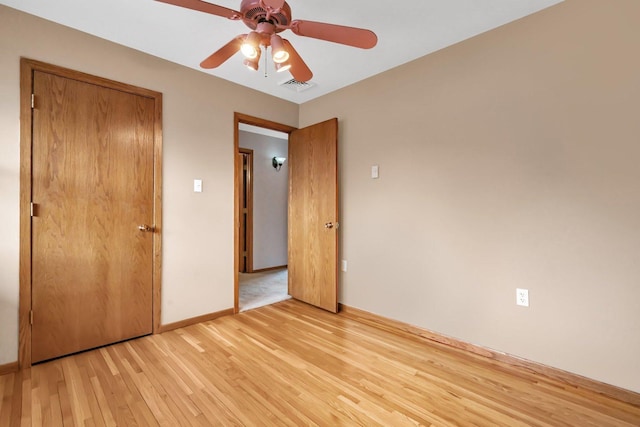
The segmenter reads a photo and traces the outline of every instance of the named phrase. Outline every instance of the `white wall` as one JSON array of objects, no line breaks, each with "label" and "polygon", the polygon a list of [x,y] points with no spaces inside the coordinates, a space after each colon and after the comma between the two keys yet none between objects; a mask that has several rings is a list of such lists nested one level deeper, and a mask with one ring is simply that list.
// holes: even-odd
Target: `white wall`
[{"label": "white wall", "polygon": [[[163,126],[163,217],[162,323],[169,323],[233,307],[234,271],[234,223],[234,111],[293,126],[297,126],[298,106],[222,80],[8,8],[0,5],[0,365],[17,361],[18,328],[19,184],[19,58],[23,56],[162,92],[164,109]],[[203,179],[204,193],[193,193],[194,178]]]},{"label": "white wall", "polygon": [[[640,1],[567,0],[558,5],[301,106],[301,127],[336,116],[340,118],[340,149],[342,257],[350,262],[348,272],[341,275],[341,302],[481,345],[640,392],[640,123]],[[531,305],[526,309],[515,305],[517,287],[529,289]],[[380,164],[380,180],[370,180],[370,166]]]},{"label": "white wall", "polygon": [[254,169],[253,182],[253,205],[254,209],[253,222],[253,270],[287,265],[287,217],[288,195],[288,161],[284,163],[280,171],[276,171],[272,165],[272,157],[288,157],[288,140],[244,131],[239,131],[239,147],[254,150],[253,165]]}]

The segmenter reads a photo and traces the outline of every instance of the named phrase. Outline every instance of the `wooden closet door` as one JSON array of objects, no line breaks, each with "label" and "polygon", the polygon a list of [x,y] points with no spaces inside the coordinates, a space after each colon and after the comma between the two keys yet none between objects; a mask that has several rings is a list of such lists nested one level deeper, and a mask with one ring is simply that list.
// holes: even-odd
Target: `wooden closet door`
[{"label": "wooden closet door", "polygon": [[153,230],[154,100],[145,97],[40,71],[34,71],[35,107],[33,111],[32,196],[34,207],[32,222],[32,363],[151,333],[152,329]]}]

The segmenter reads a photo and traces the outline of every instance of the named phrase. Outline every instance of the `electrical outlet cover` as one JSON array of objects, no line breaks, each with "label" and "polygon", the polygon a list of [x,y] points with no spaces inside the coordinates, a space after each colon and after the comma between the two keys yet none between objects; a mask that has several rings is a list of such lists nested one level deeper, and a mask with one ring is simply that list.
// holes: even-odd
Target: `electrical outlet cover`
[{"label": "electrical outlet cover", "polygon": [[528,291],[527,289],[523,289],[517,288],[516,291],[516,301],[517,305],[522,306],[528,307],[529,305],[529,296]]}]

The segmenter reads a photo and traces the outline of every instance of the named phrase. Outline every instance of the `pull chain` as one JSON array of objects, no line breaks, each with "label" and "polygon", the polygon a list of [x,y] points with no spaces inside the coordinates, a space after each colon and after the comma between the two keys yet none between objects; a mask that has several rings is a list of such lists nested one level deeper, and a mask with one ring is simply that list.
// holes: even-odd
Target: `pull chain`
[{"label": "pull chain", "polygon": [[267,64],[268,66],[267,59],[267,47],[265,47],[264,62],[264,77],[266,78],[268,77],[268,73]]}]

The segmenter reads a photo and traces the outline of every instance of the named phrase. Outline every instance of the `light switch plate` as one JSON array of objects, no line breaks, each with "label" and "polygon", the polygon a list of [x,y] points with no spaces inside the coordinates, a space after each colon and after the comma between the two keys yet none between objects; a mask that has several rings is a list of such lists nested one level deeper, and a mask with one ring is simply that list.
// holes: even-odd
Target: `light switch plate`
[{"label": "light switch plate", "polygon": [[202,192],[202,180],[198,179],[195,179],[194,182],[194,192]]},{"label": "light switch plate", "polygon": [[374,179],[378,179],[379,177],[379,166],[377,165],[373,165],[371,168],[371,178]]}]

